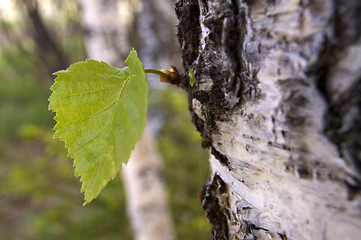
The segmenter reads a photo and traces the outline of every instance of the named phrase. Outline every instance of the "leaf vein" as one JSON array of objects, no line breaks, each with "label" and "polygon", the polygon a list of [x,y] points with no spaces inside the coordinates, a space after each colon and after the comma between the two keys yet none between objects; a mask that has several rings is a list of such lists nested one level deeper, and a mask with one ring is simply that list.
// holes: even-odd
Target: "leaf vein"
[{"label": "leaf vein", "polygon": [[[118,107],[118,105],[120,101],[121,96],[130,78],[127,78],[124,82],[122,88],[121,88],[117,99],[116,100],[116,105],[113,111],[112,118],[111,116],[111,121],[109,133],[107,141],[107,144],[105,149],[105,153],[108,152],[108,148],[111,134],[114,123],[114,119],[115,113]],[[98,170],[100,171],[96,171],[95,181],[94,185],[99,179],[99,174],[101,171],[101,169]],[[104,167],[103,164],[100,164],[99,168],[103,168]]]},{"label": "leaf vein", "polygon": [[63,99],[72,97],[77,96],[79,96],[93,93],[102,91],[111,90],[121,87],[122,86],[115,86],[111,88],[107,88],[91,91],[86,92],[82,92],[74,94],[73,94],[62,96],[58,99]]},{"label": "leaf vein", "polygon": [[94,137],[90,139],[90,140],[83,144],[82,145],[82,146],[77,148],[73,148],[74,152],[73,153],[74,155],[78,153],[80,149],[81,150],[84,149],[86,145],[90,144],[92,142],[100,135],[101,135],[101,132],[99,133]]},{"label": "leaf vein", "polygon": [[71,124],[64,127],[60,130],[58,130],[58,133],[62,133],[63,132],[70,127],[74,125],[76,125],[90,118],[107,110],[113,106],[117,101],[118,100],[114,100],[108,107],[101,109],[100,110],[89,115],[75,122],[71,123]]},{"label": "leaf vein", "polygon": [[124,93],[127,97],[124,99],[128,100],[129,104],[132,104],[135,109],[136,107],[137,112],[140,113],[140,111],[139,107],[136,103],[136,101],[133,101],[135,100],[126,93]]}]

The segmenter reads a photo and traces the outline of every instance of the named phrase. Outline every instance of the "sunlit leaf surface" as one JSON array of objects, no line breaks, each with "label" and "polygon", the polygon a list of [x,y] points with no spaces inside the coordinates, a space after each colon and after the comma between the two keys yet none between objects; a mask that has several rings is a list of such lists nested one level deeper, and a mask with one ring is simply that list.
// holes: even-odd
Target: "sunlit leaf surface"
[{"label": "sunlit leaf surface", "polygon": [[57,77],[51,89],[53,93],[49,99],[49,109],[57,113],[54,119],[58,122],[54,128],[55,136],[64,141],[67,148],[69,157],[74,158],[75,175],[81,177],[82,186],[81,190],[85,196],[85,205],[93,200],[110,180],[116,175],[122,164],[128,160],[135,144],[141,136],[146,122],[147,101],[148,89],[144,70],[135,50],[132,50],[126,61],[127,67],[120,69],[99,61],[89,60],[73,64],[66,70],[56,72]]}]

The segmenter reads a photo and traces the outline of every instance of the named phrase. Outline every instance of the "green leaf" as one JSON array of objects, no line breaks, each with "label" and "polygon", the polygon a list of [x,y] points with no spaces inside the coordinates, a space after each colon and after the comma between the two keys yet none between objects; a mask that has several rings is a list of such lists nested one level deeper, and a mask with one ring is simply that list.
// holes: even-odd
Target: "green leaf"
[{"label": "green leaf", "polygon": [[81,176],[80,180],[82,184],[81,192],[85,195],[85,205],[94,199],[105,186],[117,173],[123,163],[127,162],[136,143],[142,135],[146,121],[148,89],[144,70],[135,50],[133,49],[126,60],[127,67],[120,69],[99,61],[89,60],[72,64],[68,69],[54,73],[57,77],[51,89],[53,92],[49,99],[49,109],[57,113],[54,119],[58,122],[54,128],[55,132],[54,136],[63,140],[68,151],[68,156],[74,158],[75,176]]},{"label": "green leaf", "polygon": [[189,75],[190,82],[190,86],[193,87],[194,86],[195,78],[194,74],[193,69],[190,69],[189,72],[188,77]]}]

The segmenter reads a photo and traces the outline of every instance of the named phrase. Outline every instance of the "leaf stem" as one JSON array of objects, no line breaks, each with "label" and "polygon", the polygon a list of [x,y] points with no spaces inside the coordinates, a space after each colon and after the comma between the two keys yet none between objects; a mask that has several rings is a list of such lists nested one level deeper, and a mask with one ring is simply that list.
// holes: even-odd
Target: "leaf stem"
[{"label": "leaf stem", "polygon": [[161,77],[162,78],[168,79],[166,78],[168,78],[168,74],[165,73],[159,70],[151,69],[144,69],[145,74],[146,73],[150,73],[155,74]]}]

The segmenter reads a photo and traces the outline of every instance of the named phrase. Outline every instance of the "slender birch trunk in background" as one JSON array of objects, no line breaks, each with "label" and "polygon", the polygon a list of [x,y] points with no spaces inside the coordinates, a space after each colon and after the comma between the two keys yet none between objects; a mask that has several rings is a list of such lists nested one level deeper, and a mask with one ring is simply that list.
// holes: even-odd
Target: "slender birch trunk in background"
[{"label": "slender birch trunk in background", "polygon": [[[122,173],[127,195],[127,203],[128,213],[130,218],[135,240],[170,240],[174,239],[173,227],[166,199],[166,194],[163,176],[162,160],[155,144],[155,139],[147,126],[142,138],[137,144],[133,152],[129,161],[129,165],[123,167]],[[86,33],[85,37],[86,41],[86,47],[89,58],[105,61],[110,64],[116,66],[122,65],[131,48],[130,39],[130,31],[134,31],[135,12],[140,3],[139,1],[95,0],[81,0],[82,14],[83,23]]]},{"label": "slender birch trunk in background", "polygon": [[59,69],[63,69],[69,66],[69,61],[62,51],[55,39],[52,35],[51,29],[47,27],[39,11],[39,2],[36,0],[17,0],[16,3],[18,7],[23,8],[27,15],[28,20],[31,31],[31,37],[33,38],[35,46],[37,51],[38,57],[50,75]]},{"label": "slender birch trunk in background", "polygon": [[303,1],[299,0],[259,1],[225,0],[181,0],[175,5],[179,21],[178,35],[182,51],[183,63],[186,73],[192,70],[195,76],[195,83],[192,88],[187,75],[183,80],[188,92],[194,124],[205,136],[204,145],[209,147],[211,154],[210,163],[212,170],[211,176],[203,192],[202,203],[212,227],[214,239],[335,239],[359,239],[361,235],[361,85],[361,2],[356,0],[339,1],[335,0]]},{"label": "slender birch trunk in background", "polygon": [[123,166],[122,173],[125,181],[127,197],[128,201],[127,205],[129,214],[131,219],[135,240],[171,240],[175,239],[172,223],[169,213],[163,175],[163,168],[161,158],[157,149],[155,140],[148,126],[146,127],[143,136],[136,145],[135,149],[132,153],[127,166]]},{"label": "slender birch trunk in background", "polygon": [[[129,33],[131,25],[133,12],[132,8],[128,9],[130,15],[122,16],[120,15],[117,0],[79,0],[81,8],[82,18],[82,24],[85,35],[85,44],[88,57],[91,58],[104,61],[113,66],[119,66],[119,64],[124,64],[124,60],[128,55],[131,48],[129,41]],[[131,2],[129,1],[121,1],[124,2]]]}]

